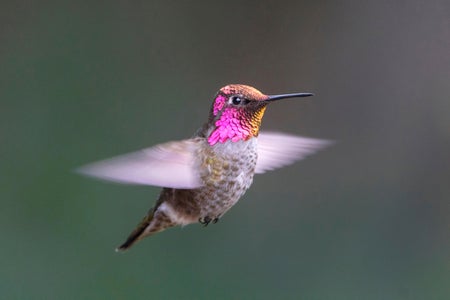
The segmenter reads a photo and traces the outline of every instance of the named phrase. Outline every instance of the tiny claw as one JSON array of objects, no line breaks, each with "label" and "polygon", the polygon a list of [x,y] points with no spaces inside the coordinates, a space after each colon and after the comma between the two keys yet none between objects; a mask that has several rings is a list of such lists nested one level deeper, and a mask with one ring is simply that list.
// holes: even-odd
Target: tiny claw
[{"label": "tiny claw", "polygon": [[199,218],[199,223],[200,223],[205,226],[205,227],[209,225],[209,223],[213,220],[208,216],[204,217],[203,219],[201,218]]},{"label": "tiny claw", "polygon": [[214,224],[215,224],[219,221],[219,217],[218,219],[217,217],[213,219],[212,222]]}]

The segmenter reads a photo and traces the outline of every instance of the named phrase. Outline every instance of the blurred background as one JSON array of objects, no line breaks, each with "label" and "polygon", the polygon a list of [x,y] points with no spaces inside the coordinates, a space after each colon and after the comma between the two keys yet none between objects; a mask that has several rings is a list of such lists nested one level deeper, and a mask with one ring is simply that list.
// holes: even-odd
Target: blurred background
[{"label": "blurred background", "polygon": [[[220,1],[2,1],[0,5],[0,228],[2,239],[0,254],[0,299],[450,299],[450,4],[446,0],[381,1]],[[143,241],[123,255],[113,252],[157,199],[159,188],[110,184],[78,176],[71,170],[85,163],[169,141],[190,137],[206,120],[214,93],[228,83],[245,83],[256,87],[266,93],[315,92],[315,97],[297,101],[279,102],[268,107],[262,129],[336,140],[337,144],[295,165],[256,177],[253,185],[240,202],[215,225],[204,228],[198,225],[172,229]]]}]

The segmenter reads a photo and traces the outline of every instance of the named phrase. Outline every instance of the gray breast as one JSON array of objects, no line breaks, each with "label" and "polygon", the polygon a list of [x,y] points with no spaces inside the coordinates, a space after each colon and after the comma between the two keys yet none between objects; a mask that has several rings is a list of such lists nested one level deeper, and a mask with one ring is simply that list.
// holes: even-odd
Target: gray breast
[{"label": "gray breast", "polygon": [[219,218],[234,205],[250,186],[252,182],[257,158],[256,143],[256,139],[252,138],[246,141],[219,143],[206,150],[206,155],[202,155],[202,168],[204,171],[201,178],[205,181],[205,186],[199,189],[196,199],[199,203],[201,210],[201,217]]}]

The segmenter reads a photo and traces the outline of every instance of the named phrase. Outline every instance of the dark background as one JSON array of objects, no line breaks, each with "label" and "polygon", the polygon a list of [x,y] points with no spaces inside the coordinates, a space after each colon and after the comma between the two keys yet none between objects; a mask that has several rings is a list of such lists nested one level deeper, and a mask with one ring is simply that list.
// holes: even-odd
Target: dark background
[{"label": "dark background", "polygon": [[[0,224],[2,240],[0,254],[0,293],[2,299],[444,299],[450,298],[450,3],[446,1],[226,1],[213,3],[206,1],[2,1],[0,5]],[[336,145],[298,164],[256,177],[252,188],[218,224],[204,228],[198,225],[173,229],[143,241],[124,255],[113,251],[156,200],[159,188],[114,185],[84,178],[70,171],[88,162],[168,141],[189,137],[206,119],[214,92],[228,83],[250,84],[269,94],[303,91],[316,93],[314,98],[273,104],[266,112],[262,128],[336,140]]]}]

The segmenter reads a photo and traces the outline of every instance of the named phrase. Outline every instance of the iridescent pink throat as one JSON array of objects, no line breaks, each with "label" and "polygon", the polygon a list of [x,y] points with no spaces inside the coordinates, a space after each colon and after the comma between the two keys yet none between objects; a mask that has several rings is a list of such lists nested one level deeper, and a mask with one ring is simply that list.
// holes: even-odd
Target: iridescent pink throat
[{"label": "iridescent pink throat", "polygon": [[[241,114],[244,112],[234,107],[230,107],[225,109],[222,113],[220,117],[215,123],[216,128],[212,132],[208,138],[209,145],[215,145],[217,142],[224,143],[229,140],[236,142],[242,140],[246,140],[253,136],[252,129],[252,125],[250,120]],[[222,109],[227,99],[226,97],[221,95],[216,98],[213,108],[213,114],[216,116]]]}]

